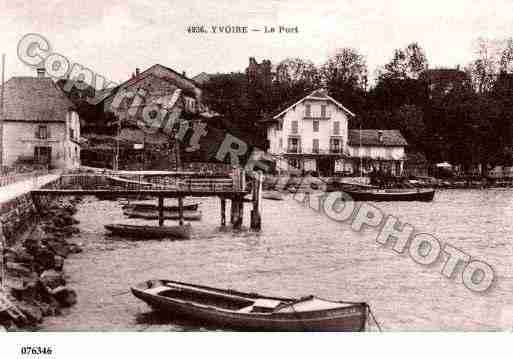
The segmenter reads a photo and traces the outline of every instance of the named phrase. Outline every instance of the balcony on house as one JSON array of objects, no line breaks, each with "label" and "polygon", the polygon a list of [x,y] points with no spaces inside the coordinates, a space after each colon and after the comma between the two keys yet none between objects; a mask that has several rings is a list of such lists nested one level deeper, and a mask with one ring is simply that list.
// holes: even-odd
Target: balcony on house
[{"label": "balcony on house", "polygon": [[308,104],[305,107],[304,119],[316,119],[325,120],[330,119],[331,115],[329,111],[327,109],[326,105],[321,105],[320,107],[316,106],[312,109],[312,105]]}]

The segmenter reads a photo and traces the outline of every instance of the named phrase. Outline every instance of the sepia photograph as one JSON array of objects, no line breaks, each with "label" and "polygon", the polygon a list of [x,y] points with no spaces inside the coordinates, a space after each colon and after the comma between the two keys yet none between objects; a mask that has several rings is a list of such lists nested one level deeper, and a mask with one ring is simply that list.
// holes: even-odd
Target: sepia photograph
[{"label": "sepia photograph", "polygon": [[221,338],[245,332],[367,332],[370,339],[381,333],[512,332],[513,320],[513,3],[506,1],[313,1],[169,1],[31,1],[1,0],[0,163],[0,337],[18,336],[15,355],[54,358],[58,345],[33,340],[34,333],[150,333],[174,338],[195,331],[197,346],[210,331]]}]

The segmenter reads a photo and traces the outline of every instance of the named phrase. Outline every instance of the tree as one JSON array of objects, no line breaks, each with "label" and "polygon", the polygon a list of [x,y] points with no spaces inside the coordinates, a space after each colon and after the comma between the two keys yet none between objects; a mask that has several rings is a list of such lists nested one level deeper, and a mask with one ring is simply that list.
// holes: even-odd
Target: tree
[{"label": "tree", "polygon": [[424,51],[417,42],[409,44],[405,49],[397,49],[394,51],[394,55],[391,61],[384,66],[384,70],[381,74],[380,78],[407,79],[418,79],[420,75],[428,66],[427,58]]},{"label": "tree", "polygon": [[320,76],[319,71],[311,61],[298,58],[286,58],[277,65],[276,74],[277,82],[283,85],[287,85],[291,87],[297,85],[304,85],[310,87],[317,87],[320,83]]},{"label": "tree", "polygon": [[350,48],[343,48],[336,51],[326,62],[321,68],[321,73],[323,81],[327,84],[335,82],[344,84],[355,89],[365,89],[367,85],[367,67],[365,58],[354,49]]},{"label": "tree", "polygon": [[414,105],[407,104],[402,106],[394,112],[393,117],[393,121],[408,141],[412,145],[418,144],[424,133],[426,129],[424,122],[424,115],[422,109]]},{"label": "tree", "polygon": [[503,53],[501,42],[501,40],[495,40],[482,38],[478,38],[475,42],[475,59],[465,68],[470,77],[475,91],[481,94],[489,92],[494,87],[495,76],[499,71],[502,62],[504,61],[504,67],[508,64],[507,54],[506,53],[503,61],[502,57]]}]

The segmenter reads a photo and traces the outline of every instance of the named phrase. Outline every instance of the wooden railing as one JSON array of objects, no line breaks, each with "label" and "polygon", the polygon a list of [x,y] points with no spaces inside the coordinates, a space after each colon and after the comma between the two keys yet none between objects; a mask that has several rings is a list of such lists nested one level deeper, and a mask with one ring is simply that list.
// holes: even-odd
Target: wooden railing
[{"label": "wooden railing", "polygon": [[31,179],[36,179],[40,176],[46,175],[50,172],[47,170],[39,170],[41,171],[36,171],[24,173],[11,173],[0,175],[0,187],[6,186],[14,183]]},{"label": "wooden railing", "polygon": [[219,177],[212,177],[200,176],[196,177],[190,174],[171,174],[167,175],[154,173],[148,174],[141,173],[137,175],[131,174],[127,176],[122,173],[114,174],[112,171],[106,174],[96,173],[82,173],[61,175],[59,187],[63,189],[78,189],[119,190],[170,190],[192,192],[229,192],[227,191],[240,192],[245,191],[246,184],[244,171],[235,169],[231,176]]}]

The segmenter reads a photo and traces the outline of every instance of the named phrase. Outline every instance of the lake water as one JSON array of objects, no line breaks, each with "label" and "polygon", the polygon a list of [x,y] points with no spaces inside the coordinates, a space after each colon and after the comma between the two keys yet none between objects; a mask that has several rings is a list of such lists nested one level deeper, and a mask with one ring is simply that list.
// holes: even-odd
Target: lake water
[{"label": "lake water", "polygon": [[[211,198],[202,199],[203,221],[193,222],[194,236],[190,241],[139,241],[115,240],[105,236],[104,224],[115,222],[144,223],[137,220],[125,220],[118,202],[100,201],[89,198],[81,202],[76,218],[80,220],[81,234],[74,239],[83,244],[84,252],[67,258],[65,268],[69,279],[68,284],[78,292],[78,303],[60,316],[46,318],[41,330],[61,331],[76,330],[120,330],[127,331],[200,329],[171,323],[155,316],[147,305],[126,292],[130,285],[152,278],[171,279],[264,294],[284,296],[300,296],[311,294],[334,299],[368,302],[384,330],[477,331],[512,330],[513,324],[513,189],[491,189],[487,190],[437,190],[434,201],[428,203],[410,202],[376,203],[383,211],[411,224],[419,231],[433,234],[444,243],[449,243],[475,258],[489,263],[495,270],[497,280],[490,290],[482,294],[472,292],[461,283],[461,270],[454,279],[445,278],[440,272],[443,262],[427,267],[416,263],[407,254],[399,255],[388,246],[382,246],[375,241],[377,231],[371,228],[356,234],[348,224],[335,222],[290,198],[284,201],[263,201],[263,229],[261,233],[220,231],[219,201]],[[245,206],[245,224],[249,224],[249,205]]]}]

